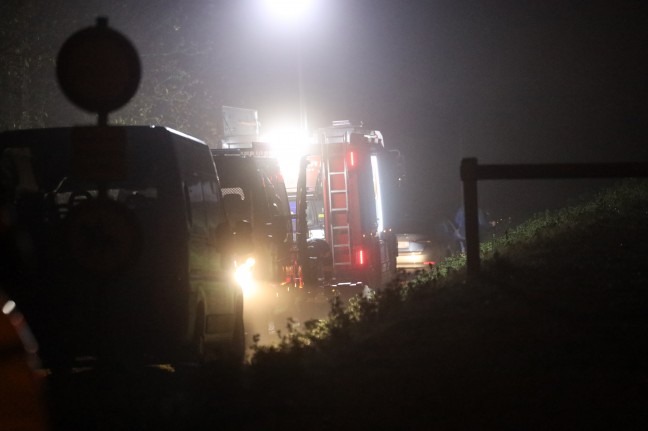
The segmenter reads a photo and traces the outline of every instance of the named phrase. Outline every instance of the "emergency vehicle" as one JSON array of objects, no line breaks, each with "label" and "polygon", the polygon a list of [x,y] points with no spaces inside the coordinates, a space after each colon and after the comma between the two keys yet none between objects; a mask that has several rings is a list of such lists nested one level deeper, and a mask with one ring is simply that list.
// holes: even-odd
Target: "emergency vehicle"
[{"label": "emergency vehicle", "polygon": [[396,277],[397,241],[389,226],[391,215],[387,208],[396,208],[387,200],[396,196],[398,152],[386,150],[382,135],[379,131],[353,125],[347,121],[339,121],[330,127],[319,129],[313,142],[307,148],[301,162],[297,184],[289,190],[296,215],[296,240],[299,252],[299,261],[304,281],[307,285],[344,286],[368,286],[373,289],[383,287]]},{"label": "emergency vehicle", "polygon": [[[382,133],[344,121],[334,122],[331,127],[320,128],[309,142],[295,142],[287,136],[262,144],[253,141],[259,138],[259,124],[256,111],[242,108],[223,107],[225,137],[216,149],[212,147],[224,195],[226,209],[235,225],[242,220],[254,221],[253,231],[255,259],[266,257],[255,263],[253,281],[282,287],[276,291],[278,295],[302,304],[313,296],[307,293],[323,294],[325,303],[329,293],[349,297],[360,291],[343,286],[377,289],[384,286],[396,277],[397,240],[389,227],[398,208],[393,199],[398,195],[400,156],[399,151],[385,149]],[[287,190],[292,222],[284,215],[287,210],[284,197]],[[291,163],[280,160],[288,155]]]}]

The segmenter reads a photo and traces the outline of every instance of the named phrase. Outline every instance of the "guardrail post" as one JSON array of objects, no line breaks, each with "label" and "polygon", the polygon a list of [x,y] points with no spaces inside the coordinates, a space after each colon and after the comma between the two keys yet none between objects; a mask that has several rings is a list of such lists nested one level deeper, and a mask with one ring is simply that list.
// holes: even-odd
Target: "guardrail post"
[{"label": "guardrail post", "polygon": [[463,185],[463,193],[464,215],[466,243],[466,264],[468,277],[474,277],[478,276],[480,268],[479,226],[478,223],[478,195],[477,191],[478,169],[477,158],[463,158],[461,164],[460,172]]},{"label": "guardrail post", "polygon": [[467,277],[473,278],[479,275],[480,267],[480,257],[477,180],[515,179],[548,179],[571,178],[597,178],[648,177],[648,162],[595,163],[591,164],[539,164],[495,165],[478,165],[477,158],[464,158],[461,162],[460,172],[463,185],[463,194],[466,252],[466,261]]}]

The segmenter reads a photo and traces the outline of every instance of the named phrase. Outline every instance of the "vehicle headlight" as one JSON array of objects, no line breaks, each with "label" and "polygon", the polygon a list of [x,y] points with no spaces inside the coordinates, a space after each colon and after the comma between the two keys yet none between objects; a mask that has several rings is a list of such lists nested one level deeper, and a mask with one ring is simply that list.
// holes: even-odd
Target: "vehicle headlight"
[{"label": "vehicle headlight", "polygon": [[253,268],[256,262],[254,258],[250,257],[243,263],[239,265],[237,263],[236,267],[234,277],[236,281],[241,287],[245,298],[249,298],[255,294],[257,290],[257,286],[254,280],[253,275]]}]

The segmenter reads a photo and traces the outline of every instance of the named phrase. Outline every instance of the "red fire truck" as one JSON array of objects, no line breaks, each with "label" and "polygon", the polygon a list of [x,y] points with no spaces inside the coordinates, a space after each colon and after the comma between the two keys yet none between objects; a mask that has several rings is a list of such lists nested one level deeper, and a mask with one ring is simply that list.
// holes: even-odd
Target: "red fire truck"
[{"label": "red fire truck", "polygon": [[305,285],[333,286],[342,292],[341,286],[368,286],[374,289],[382,287],[394,279],[396,274],[397,241],[389,227],[391,213],[385,209],[396,207],[387,201],[396,195],[397,180],[398,152],[386,150],[381,132],[354,125],[347,121],[333,122],[331,127],[319,129],[314,143],[310,144],[301,161],[299,178],[296,187],[290,190],[293,210],[296,214],[296,240],[300,265]]}]

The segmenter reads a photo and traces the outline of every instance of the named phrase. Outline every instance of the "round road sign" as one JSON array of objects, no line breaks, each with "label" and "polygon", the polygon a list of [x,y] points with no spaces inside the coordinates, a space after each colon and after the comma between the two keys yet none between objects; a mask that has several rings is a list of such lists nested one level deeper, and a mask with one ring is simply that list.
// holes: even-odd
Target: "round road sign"
[{"label": "round road sign", "polygon": [[117,31],[108,28],[107,19],[98,17],[96,26],[82,29],[67,39],[58,53],[57,64],[57,77],[62,91],[72,103],[87,111],[104,115],[125,105],[137,91],[141,75],[141,69],[138,53],[130,41]]}]

